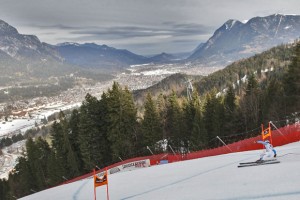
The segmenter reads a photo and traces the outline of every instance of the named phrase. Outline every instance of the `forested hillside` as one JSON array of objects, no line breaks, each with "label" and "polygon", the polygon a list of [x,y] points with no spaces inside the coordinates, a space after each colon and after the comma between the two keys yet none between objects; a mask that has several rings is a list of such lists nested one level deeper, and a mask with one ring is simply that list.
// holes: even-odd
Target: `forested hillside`
[{"label": "forested hillside", "polygon": [[188,81],[189,80],[191,80],[197,82],[203,78],[203,76],[197,75],[194,76],[177,73],[167,77],[161,81],[145,89],[137,90],[133,91],[133,95],[135,103],[139,107],[143,106],[144,103],[146,99],[148,93],[150,93],[155,99],[159,96],[161,95],[168,96],[174,92],[179,96],[186,95],[186,89]]},{"label": "forested hillside", "polygon": [[[150,154],[147,145],[154,153],[169,152],[171,149],[164,149],[161,141],[166,141],[178,153],[184,153],[215,147],[222,145],[215,137],[218,136],[228,143],[260,134],[261,126],[272,120],[278,127],[286,125],[287,119],[291,124],[299,117],[300,105],[300,43],[277,47],[263,54],[238,62],[195,83],[198,89],[194,91],[192,100],[187,100],[186,96],[178,96],[175,91],[168,95],[159,95],[154,98],[149,92],[143,105],[143,113],[138,113],[132,94],[127,88],[122,88],[116,81],[111,88],[98,99],[88,94],[79,110],[74,110],[70,116],[61,112],[59,117],[53,125],[50,145],[44,138],[37,138],[29,139],[26,144],[27,150],[26,156],[20,158],[14,172],[10,174],[8,181],[0,180],[1,199],[10,199],[14,196],[18,198],[29,194],[58,184],[65,180],[61,177],[68,179],[90,171],[97,166],[101,168],[124,159]],[[218,91],[225,89],[223,94]]]},{"label": "forested hillside", "polygon": [[238,87],[237,82],[241,80],[245,75],[248,76],[253,73],[256,74],[256,77],[259,82],[266,78],[264,74],[275,74],[279,76],[283,74],[284,71],[286,71],[287,67],[290,63],[295,52],[296,42],[295,43],[282,45],[272,48],[260,54],[258,54],[249,58],[240,60],[233,63],[228,66],[222,70],[220,70],[204,78],[200,81],[194,84],[197,88],[199,93],[202,94],[210,90],[215,87],[219,90],[222,90],[230,85],[234,84]]}]

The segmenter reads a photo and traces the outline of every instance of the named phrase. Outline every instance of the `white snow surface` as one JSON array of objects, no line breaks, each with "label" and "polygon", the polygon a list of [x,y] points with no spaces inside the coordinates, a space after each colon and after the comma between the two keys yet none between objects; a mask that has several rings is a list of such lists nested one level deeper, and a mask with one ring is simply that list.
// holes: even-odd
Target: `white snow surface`
[{"label": "white snow surface", "polygon": [[173,72],[166,69],[156,69],[158,70],[145,71],[140,73],[143,74],[145,76],[159,75],[172,74],[176,73],[177,72]]},{"label": "white snow surface", "polygon": [[35,123],[40,123],[41,119],[46,118],[55,113],[69,109],[75,108],[80,106],[82,104],[80,103],[76,103],[68,105],[66,105],[62,103],[56,103],[58,104],[46,105],[45,107],[41,107],[38,111],[31,112],[31,115],[34,117],[30,119],[14,119],[10,121],[4,122],[0,121],[0,137],[5,136],[10,133],[15,132],[20,130],[23,134],[27,130],[32,128],[35,127]]},{"label": "white snow surface", "polygon": [[22,130],[20,131],[24,132],[28,129],[34,127],[36,120],[34,119],[13,119],[15,120],[4,122],[3,121],[0,125],[0,136],[4,136],[9,133],[12,132],[19,130]]},{"label": "white snow surface", "polygon": [[[113,174],[108,176],[109,186],[109,194],[110,200],[130,199],[139,200],[154,200],[152,199],[167,200],[181,199],[188,200],[248,200],[252,199],[271,200],[300,200],[300,143],[297,142],[276,148],[278,155],[279,164],[265,165],[241,168],[237,168],[239,162],[244,162],[255,161],[263,151],[261,150],[234,153],[179,162],[154,166],[142,169],[120,173]],[[55,199],[74,200],[80,200],[93,199],[93,179],[90,178],[68,184],[45,190],[23,198],[22,200],[51,200]],[[97,199],[106,199],[106,186],[96,188]]]}]

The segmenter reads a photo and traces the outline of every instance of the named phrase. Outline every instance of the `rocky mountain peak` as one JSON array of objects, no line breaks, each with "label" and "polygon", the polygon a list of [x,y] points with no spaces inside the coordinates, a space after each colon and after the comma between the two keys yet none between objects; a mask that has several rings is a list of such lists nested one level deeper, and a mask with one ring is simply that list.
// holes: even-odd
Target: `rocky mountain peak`
[{"label": "rocky mountain peak", "polygon": [[9,34],[13,35],[18,34],[18,33],[17,29],[11,26],[7,23],[2,20],[0,20],[0,35],[5,35]]},{"label": "rocky mountain peak", "polygon": [[241,22],[237,20],[231,19],[227,21],[226,21],[222,27],[225,27],[226,30],[231,30],[233,27],[234,26],[237,24],[240,24]]},{"label": "rocky mountain peak", "polygon": [[12,27],[7,23],[0,19],[0,51],[17,60],[34,60],[38,62],[43,60],[47,60],[47,58],[52,58],[60,60],[58,53],[51,45],[47,45],[39,40],[37,36],[33,35],[27,35],[19,34],[16,28]]},{"label": "rocky mountain peak", "polygon": [[224,66],[235,60],[251,56],[254,54],[259,53],[270,48],[283,43],[289,43],[300,37],[300,15],[290,15],[274,14],[264,17],[255,17],[244,23],[240,22],[241,21],[231,19],[227,21],[219,28],[215,31],[212,37],[192,54],[188,59],[194,62],[203,63],[207,65],[207,63],[211,63]]}]

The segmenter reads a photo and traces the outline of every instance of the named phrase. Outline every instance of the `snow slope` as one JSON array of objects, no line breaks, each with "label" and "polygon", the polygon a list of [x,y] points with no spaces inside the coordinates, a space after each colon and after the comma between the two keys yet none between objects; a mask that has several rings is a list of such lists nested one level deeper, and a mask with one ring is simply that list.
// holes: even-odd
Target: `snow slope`
[{"label": "snow slope", "polygon": [[[108,177],[110,200],[130,199],[151,200],[158,199],[171,200],[175,199],[196,200],[248,200],[252,199],[271,200],[300,200],[300,143],[297,142],[276,148],[278,155],[278,159],[282,162],[278,164],[240,168],[236,168],[239,162],[253,161],[258,159],[262,150],[235,153],[192,160],[155,166],[137,170],[113,174]],[[50,189],[22,198],[22,200],[51,200],[49,199],[80,200],[93,199],[93,179],[90,178]],[[106,186],[97,187],[97,199],[106,199]]]}]

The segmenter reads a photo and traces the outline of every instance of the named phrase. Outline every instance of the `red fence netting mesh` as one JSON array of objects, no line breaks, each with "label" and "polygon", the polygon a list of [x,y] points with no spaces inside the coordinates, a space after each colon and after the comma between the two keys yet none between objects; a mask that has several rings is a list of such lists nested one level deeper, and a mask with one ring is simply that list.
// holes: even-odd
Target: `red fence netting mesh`
[{"label": "red fence netting mesh", "polygon": [[[177,154],[178,155],[170,154],[159,154],[150,156],[140,157],[130,159],[120,162],[114,164],[107,167],[108,170],[117,166],[136,161],[141,160],[149,159],[151,165],[155,165],[160,164],[160,160],[167,160],[168,163],[199,158],[224,154],[235,152],[247,151],[252,150],[263,149],[262,145],[254,143],[256,141],[262,139],[260,135],[255,137],[239,141],[228,145],[228,147],[224,146],[212,149],[198,151],[189,153],[185,155]],[[272,140],[273,146],[281,146],[290,143],[295,142],[300,140],[300,124],[296,123],[296,124],[286,126],[277,130],[272,130]],[[93,176],[93,172],[89,173],[64,182],[61,184],[65,184],[81,180]],[[98,173],[106,169],[102,169],[97,171]]]}]

